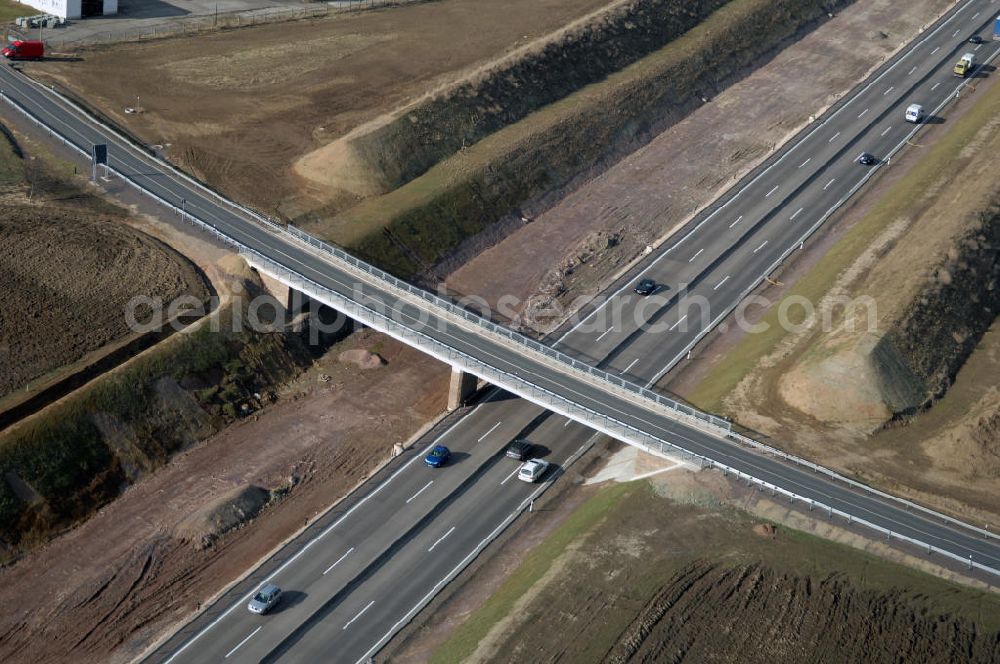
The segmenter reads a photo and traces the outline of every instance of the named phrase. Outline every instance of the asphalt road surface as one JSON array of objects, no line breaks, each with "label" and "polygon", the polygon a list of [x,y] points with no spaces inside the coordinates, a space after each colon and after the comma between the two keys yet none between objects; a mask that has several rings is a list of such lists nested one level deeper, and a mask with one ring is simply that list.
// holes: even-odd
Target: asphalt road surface
[{"label": "asphalt road surface", "polygon": [[[505,442],[526,434],[554,465],[546,483],[593,437],[593,431],[500,391],[439,438],[455,452],[454,462],[439,470],[422,464],[423,450],[410,452],[319,533],[311,531],[282,551],[282,564],[268,566],[267,577],[287,592],[275,612],[262,618],[246,612],[247,595],[262,578],[240,585],[152,656],[150,661],[365,661],[545,486],[525,484],[512,475],[518,464],[501,457]],[[1000,46],[990,41],[978,48],[964,42],[974,32],[985,34],[995,15],[996,0],[967,2],[821,119],[649,261],[643,274],[664,285],[658,294],[645,299],[630,293],[631,282],[621,284],[604,305],[560,339],[559,348],[644,383],[652,382],[677,361],[705,329],[732,309],[749,289],[875,170],[854,162],[861,150],[887,157],[915,128],[903,121],[904,106],[917,101],[931,112],[953,95],[961,81],[950,73],[953,63],[966,50],[990,57]],[[848,489],[811,472],[767,458],[680,423],[625,396],[593,386],[463,328],[445,324],[439,338],[453,347],[486,358],[491,364],[637,428],[796,493],[979,562],[1000,568],[1000,547],[995,540],[909,512],[896,503]],[[379,302],[405,319],[420,315],[372,283],[362,283],[310,252],[253,222],[243,211],[173,173],[5,67],[0,69],[0,86],[6,95],[81,148],[106,141],[112,165],[164,199],[209,223],[227,235],[339,293]],[[684,309],[681,292],[707,301],[708,315]]]}]

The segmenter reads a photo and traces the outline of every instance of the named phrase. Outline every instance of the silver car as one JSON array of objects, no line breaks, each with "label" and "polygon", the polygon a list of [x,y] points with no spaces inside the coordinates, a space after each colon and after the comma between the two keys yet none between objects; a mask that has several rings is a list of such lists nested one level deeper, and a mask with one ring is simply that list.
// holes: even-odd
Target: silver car
[{"label": "silver car", "polygon": [[253,613],[258,614],[265,614],[277,604],[280,598],[282,590],[274,584],[269,583],[262,586],[254,595],[248,605],[248,610]]}]

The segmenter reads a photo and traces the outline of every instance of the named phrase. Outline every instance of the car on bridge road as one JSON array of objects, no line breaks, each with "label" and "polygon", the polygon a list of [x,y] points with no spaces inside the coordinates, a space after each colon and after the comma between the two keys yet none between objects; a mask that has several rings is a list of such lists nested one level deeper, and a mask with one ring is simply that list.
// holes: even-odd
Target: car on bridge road
[{"label": "car on bridge road", "polygon": [[253,596],[247,607],[250,612],[261,615],[265,614],[277,604],[280,599],[282,591],[278,586],[269,583],[262,586]]},{"label": "car on bridge road", "polygon": [[426,465],[435,468],[439,468],[446,464],[451,455],[449,448],[443,445],[436,445],[426,457],[424,461]]}]

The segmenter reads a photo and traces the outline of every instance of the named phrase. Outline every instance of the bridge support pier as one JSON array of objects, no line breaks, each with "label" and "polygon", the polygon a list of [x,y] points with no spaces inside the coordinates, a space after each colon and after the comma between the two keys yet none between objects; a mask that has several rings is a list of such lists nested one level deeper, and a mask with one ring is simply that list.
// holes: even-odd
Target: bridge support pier
[{"label": "bridge support pier", "polygon": [[451,376],[447,407],[449,411],[455,410],[465,404],[475,391],[478,383],[477,377],[458,369],[453,368]]},{"label": "bridge support pier", "polygon": [[303,310],[309,301],[309,297],[304,293],[295,290],[286,285],[262,271],[257,272],[265,289],[289,315],[293,315]]}]

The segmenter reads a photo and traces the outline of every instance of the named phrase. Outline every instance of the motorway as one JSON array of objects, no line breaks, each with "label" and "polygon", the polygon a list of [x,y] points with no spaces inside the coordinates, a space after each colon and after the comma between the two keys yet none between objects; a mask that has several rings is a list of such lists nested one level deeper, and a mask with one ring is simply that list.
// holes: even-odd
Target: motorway
[{"label": "motorway", "polygon": [[[420,449],[406,454],[389,477],[364,489],[364,496],[320,532],[310,532],[294,545],[296,552],[268,576],[288,593],[276,612],[263,618],[245,612],[247,584],[240,586],[150,657],[155,662],[284,661],[364,662],[546,485],[526,485],[511,476],[517,465],[501,457],[503,445],[520,434],[547,448],[547,458],[562,467],[594,437],[594,431],[499,390],[438,438],[455,452],[455,462],[436,471],[422,465]],[[559,340],[559,348],[647,385],[656,381],[713,324],[731,310],[749,290],[875,171],[853,161],[862,150],[886,158],[915,128],[902,120],[904,106],[917,101],[931,111],[953,96],[960,81],[949,72],[954,61],[967,49],[988,58],[1000,45],[989,42],[977,49],[964,40],[992,23],[996,0],[968,1],[787,146],[766,165],[698,218],[644,265],[644,274],[665,285],[662,293],[644,299],[629,293],[630,280],[614,290],[606,303]],[[510,375],[530,376],[530,382],[652,434],[781,487],[978,562],[1000,568],[1000,544],[979,534],[915,514],[895,503],[849,489],[826,478],[742,448],[670,418],[637,400],[586,383],[471,331],[444,322],[439,337],[453,347],[484,358]],[[260,226],[240,209],[184,179],[4,66],[0,78],[4,94],[81,148],[107,141],[112,166],[169,202],[215,226],[221,232],[344,296],[376,301],[408,320],[420,315],[373,282],[363,283],[302,247]],[[711,312],[684,311],[681,292],[703,297]]]}]

